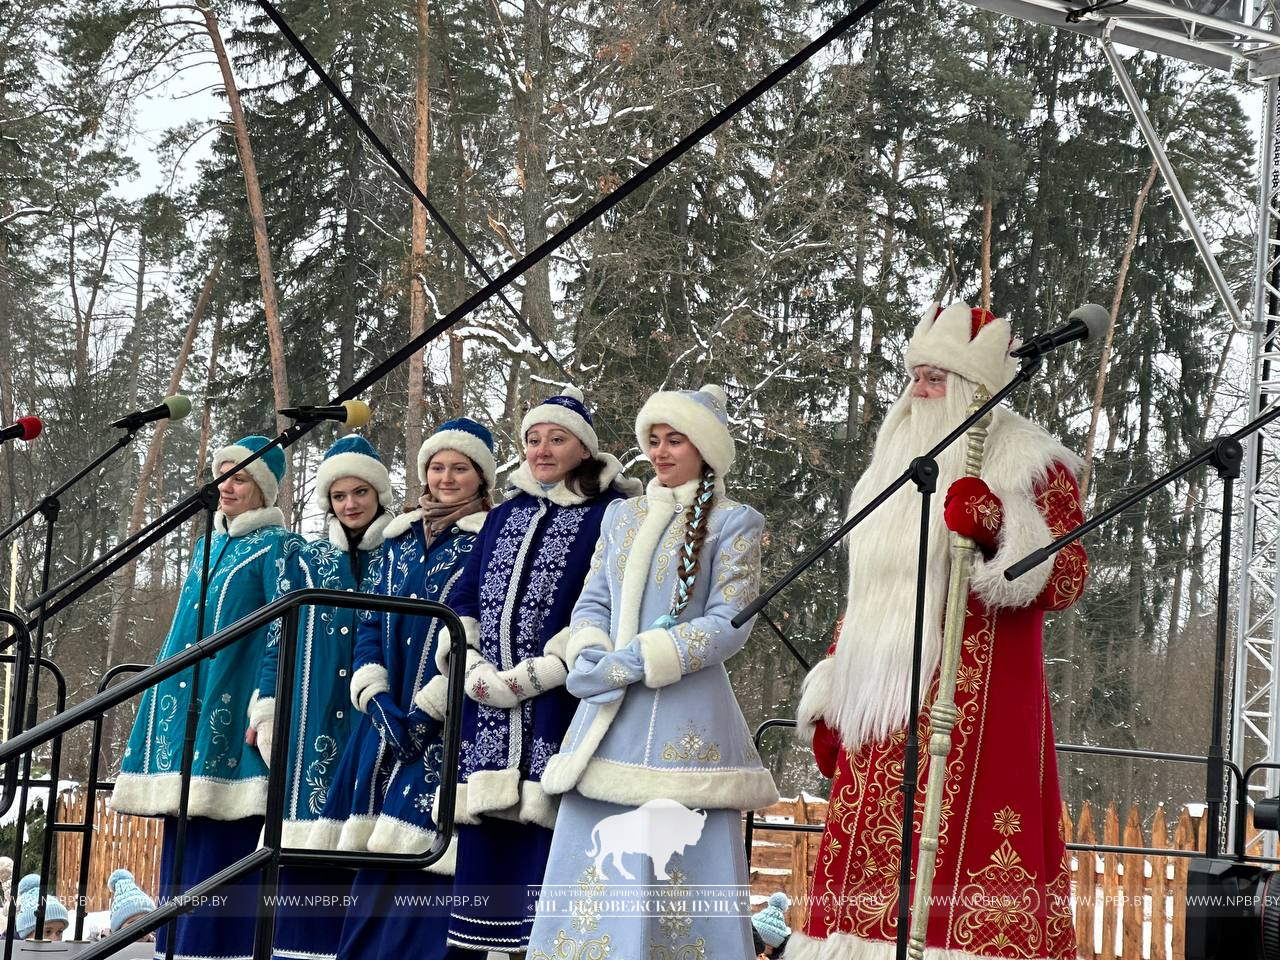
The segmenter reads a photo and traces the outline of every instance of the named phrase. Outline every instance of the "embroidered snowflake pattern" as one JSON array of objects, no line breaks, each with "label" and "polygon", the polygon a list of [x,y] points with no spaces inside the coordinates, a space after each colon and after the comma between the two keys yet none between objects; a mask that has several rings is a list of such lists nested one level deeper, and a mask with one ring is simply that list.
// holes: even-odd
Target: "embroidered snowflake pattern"
[{"label": "embroidered snowflake pattern", "polygon": [[431,795],[427,794],[420,794],[413,800],[413,805],[418,812],[430,816],[432,811],[433,799]]},{"label": "embroidered snowflake pattern", "polygon": [[618,688],[622,688],[628,686],[630,681],[630,675],[622,666],[616,665],[611,666],[606,675],[606,680],[611,687]]},{"label": "embroidered snowflake pattern", "polygon": [[535,737],[529,751],[529,777],[540,780],[551,758],[559,754],[559,745],[540,737]]},{"label": "embroidered snowflake pattern", "polygon": [[221,702],[224,704],[229,704],[232,698],[230,694],[225,692],[221,696]]},{"label": "embroidered snowflake pattern", "polygon": [[1020,814],[1016,813],[1012,808],[1007,806],[996,812],[994,829],[1006,838],[1021,831],[1020,820]]}]

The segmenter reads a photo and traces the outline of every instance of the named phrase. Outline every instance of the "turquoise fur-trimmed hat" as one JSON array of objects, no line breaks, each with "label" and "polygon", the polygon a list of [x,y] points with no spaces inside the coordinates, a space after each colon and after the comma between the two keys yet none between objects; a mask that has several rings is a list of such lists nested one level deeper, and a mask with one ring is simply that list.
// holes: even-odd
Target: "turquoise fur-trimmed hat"
[{"label": "turquoise fur-trimmed hat", "polygon": [[[287,470],[287,461],[282,449],[277,445],[244,469],[259,487],[263,495],[264,506],[276,505],[280,484]],[[258,452],[271,442],[266,436],[250,435],[216,451],[211,461],[215,476],[221,474],[223,463],[235,464]]]},{"label": "turquoise fur-trimmed hat", "polygon": [[392,509],[395,501],[388,470],[378,453],[364,437],[354,434],[350,434],[339,439],[328,449],[316,473],[315,484],[315,500],[318,507],[327,513],[331,510],[328,496],[331,483],[344,477],[352,476],[366,481],[377,491],[380,503],[384,508]]}]

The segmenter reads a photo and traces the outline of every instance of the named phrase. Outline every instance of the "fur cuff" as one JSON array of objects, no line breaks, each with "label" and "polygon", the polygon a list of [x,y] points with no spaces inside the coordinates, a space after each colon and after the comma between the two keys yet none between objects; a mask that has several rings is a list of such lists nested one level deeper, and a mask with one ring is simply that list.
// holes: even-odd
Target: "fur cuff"
[{"label": "fur cuff", "polygon": [[377,693],[389,692],[389,679],[386,667],[375,663],[366,663],[354,671],[350,686],[351,702],[361,713],[366,712],[367,703]]},{"label": "fur cuff", "polygon": [[664,628],[659,627],[649,629],[636,634],[635,638],[644,660],[644,684],[651,688],[660,688],[674,683],[683,677],[683,665],[680,651],[670,631]]},{"label": "fur cuff", "polygon": [[609,636],[605,631],[594,625],[587,625],[578,629],[568,638],[565,646],[564,659],[565,664],[571,669],[581,653],[588,648],[598,648],[612,653],[613,644]]},{"label": "fur cuff", "polygon": [[275,697],[260,698],[256,690],[250,701],[248,713],[249,727],[256,730],[265,722],[274,723]]},{"label": "fur cuff", "polygon": [[[440,673],[447,673],[453,644],[452,636],[447,626],[442,626],[439,632],[435,657],[437,667]],[[480,650],[480,632],[478,619],[470,617],[460,618],[464,628],[466,647],[472,650]]]},{"label": "fur cuff", "polygon": [[969,588],[989,608],[1022,608],[1031,604],[1047,584],[1053,568],[1053,557],[1013,581],[1005,580],[1004,570],[1031,552],[1052,542],[1053,537],[1033,497],[1025,495],[1005,495],[996,490],[1003,503],[1004,519],[1000,532],[997,553],[987,562],[978,553],[973,563]]},{"label": "fur cuff", "polygon": [[827,707],[832,703],[836,678],[834,657],[827,657],[812,668],[802,683],[800,703],[797,709],[797,724],[796,733],[806,744],[811,741],[815,731],[817,721],[824,718]]},{"label": "fur cuff", "polygon": [[520,772],[519,767],[494,771],[477,771],[468,778],[465,800],[465,809],[467,816],[473,819],[485,814],[494,815],[498,812],[518,806],[520,799]]},{"label": "fur cuff", "polygon": [[439,721],[443,721],[447,715],[448,699],[448,679],[446,675],[438,674],[414,694],[413,704],[433,718]]},{"label": "fur cuff", "polygon": [[543,693],[563,686],[566,680],[568,671],[563,660],[553,654],[546,654],[521,661],[509,670],[498,672],[497,676],[501,682],[520,702]]},{"label": "fur cuff", "polygon": [[549,639],[545,645],[543,651],[544,655],[550,655],[558,657],[562,662],[567,664],[567,648],[569,640],[569,628],[567,627],[558,632]]}]

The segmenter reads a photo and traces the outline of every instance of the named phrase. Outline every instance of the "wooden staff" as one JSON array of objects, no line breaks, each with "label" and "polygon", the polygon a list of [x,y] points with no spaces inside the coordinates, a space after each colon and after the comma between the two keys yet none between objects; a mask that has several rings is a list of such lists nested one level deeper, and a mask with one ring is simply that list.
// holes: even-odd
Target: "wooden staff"
[{"label": "wooden staff", "polygon": [[[926,800],[923,816],[907,955],[914,960],[923,960],[926,934],[930,914],[929,903],[935,874],[947,760],[952,744],[952,733],[958,714],[955,703],[955,691],[960,654],[963,643],[971,567],[977,547],[972,539],[950,533],[950,566],[938,691],[930,713],[931,734],[928,747],[931,760],[926,788]],[[965,475],[977,477],[981,474],[990,413],[974,425],[966,435]],[[970,410],[970,414],[989,398],[987,392],[979,387]],[[915,735],[909,726],[908,735]]]}]

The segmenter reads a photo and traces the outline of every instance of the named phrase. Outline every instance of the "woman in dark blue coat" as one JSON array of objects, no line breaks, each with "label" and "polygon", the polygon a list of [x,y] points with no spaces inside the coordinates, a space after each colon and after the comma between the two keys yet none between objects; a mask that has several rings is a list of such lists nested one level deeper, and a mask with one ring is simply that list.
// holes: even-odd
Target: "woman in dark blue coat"
[{"label": "woman in dark blue coat", "polygon": [[[527,459],[508,480],[508,499],[490,513],[450,604],[465,624],[467,645],[461,760],[456,816],[459,827],[455,896],[465,899],[451,911],[449,943],[469,951],[521,952],[527,948],[531,922],[525,889],[542,881],[557,804],[539,784],[547,763],[558,751],[577,704],[565,691],[565,641],[571,612],[588,573],[606,507],[615,500],[639,492],[639,484],[621,478],[621,466],[613,456],[602,454],[581,392],[571,387],[529,411],[521,424]],[[440,703],[444,676],[423,692],[425,702]]]},{"label": "woman in dark blue coat", "polygon": [[[332,849],[418,854],[430,848],[436,836],[431,804],[440,778],[442,724],[415,697],[435,675],[440,626],[434,618],[372,613],[361,618],[349,694],[361,717],[341,761],[317,828]],[[490,432],[478,422],[461,418],[444,423],[423,445],[417,457],[418,476],[425,489],[418,509],[395,518],[384,530],[380,577],[372,593],[449,603],[488,510],[496,472]],[[397,956],[411,950],[415,960],[430,960],[444,955],[447,908],[435,910],[396,903],[398,898],[451,892],[455,848],[426,872],[360,870],[352,890],[356,901],[348,913],[337,954],[341,957]]]}]

